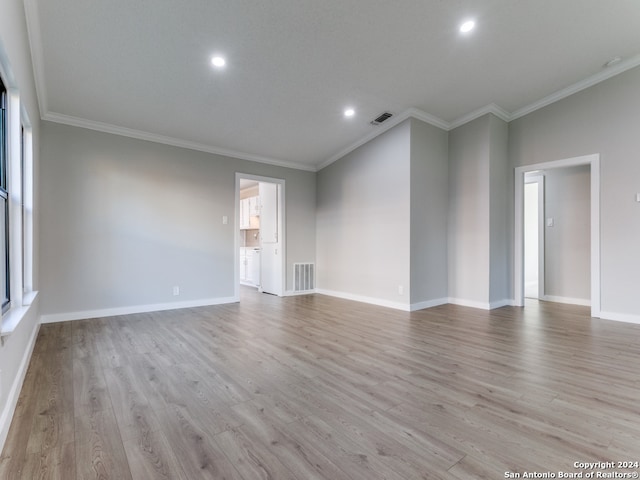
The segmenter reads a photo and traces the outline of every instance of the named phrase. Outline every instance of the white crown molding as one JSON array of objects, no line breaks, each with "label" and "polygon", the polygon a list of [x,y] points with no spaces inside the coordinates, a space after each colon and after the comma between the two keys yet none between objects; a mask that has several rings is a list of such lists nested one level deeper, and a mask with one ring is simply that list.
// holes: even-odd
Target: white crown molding
[{"label": "white crown molding", "polygon": [[371,128],[375,128],[376,129],[338,152],[328,159],[317,166],[317,172],[331,164],[350,153],[359,147],[367,143],[383,133],[401,123],[409,117],[408,110],[398,115],[393,116],[383,124]]},{"label": "white crown molding", "polygon": [[404,112],[408,117],[412,117],[447,131],[451,129],[451,124],[437,117],[417,108],[411,108]]},{"label": "white crown molding", "polygon": [[282,167],[315,172],[322,169],[407,119],[414,118],[447,131],[454,129],[489,113],[493,114],[506,122],[510,122],[617,75],[640,65],[640,54],[627,59],[614,66],[605,69],[585,79],[510,113],[493,102],[487,105],[448,122],[417,108],[411,108],[392,118],[365,136],[341,150],[323,162],[314,166],[297,162],[286,161],[217,147],[146,132],[61,114],[49,111],[44,70],[44,59],[39,16],[36,0],[24,0],[26,22],[35,80],[36,91],[41,118],[45,120],[143,140],[235,158]]},{"label": "white crown molding", "polygon": [[38,105],[41,117],[48,112],[48,104],[46,94],[46,85],[44,73],[44,62],[43,45],[41,37],[41,28],[38,10],[35,0],[24,0],[25,15],[27,30],[31,53],[31,57]]},{"label": "white crown molding", "polygon": [[442,129],[448,131],[450,127],[449,123],[428,113],[416,108],[410,108],[401,113],[392,117],[383,124],[373,127],[376,129],[371,132],[337,153],[322,163],[317,166],[317,172],[331,164],[382,134],[396,126],[409,118],[414,118]]},{"label": "white crown molding", "polygon": [[114,125],[61,114],[49,112],[42,116],[43,120],[123,136],[192,150],[261,163],[282,167],[315,172],[317,168],[309,165],[285,161],[227,149],[220,148],[209,145],[179,139]]},{"label": "white crown molding", "polygon": [[640,65],[640,54],[623,61],[617,65],[605,69],[585,79],[549,95],[527,106],[521,108],[511,113],[509,121],[515,120],[535,111],[565,98],[631,69]]},{"label": "white crown molding", "polygon": [[454,120],[449,125],[448,131],[449,130],[456,128],[485,115],[491,113],[506,122],[511,121],[511,114],[494,103],[491,103]]}]

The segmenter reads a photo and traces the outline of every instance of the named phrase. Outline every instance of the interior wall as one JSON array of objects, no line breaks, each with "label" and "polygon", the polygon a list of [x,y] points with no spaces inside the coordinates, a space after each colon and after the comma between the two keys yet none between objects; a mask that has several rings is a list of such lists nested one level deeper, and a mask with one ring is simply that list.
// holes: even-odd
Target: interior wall
[{"label": "interior wall", "polygon": [[545,172],[545,218],[553,218],[553,226],[545,225],[545,295],[560,299],[590,301],[590,166],[584,165],[570,168],[550,169]]},{"label": "interior wall", "polygon": [[[27,32],[23,0],[3,0],[0,17],[0,64],[6,87],[19,92],[21,103],[26,110],[31,123],[33,140],[34,197],[33,228],[34,241],[33,274],[34,290],[40,289],[38,248],[39,236],[39,195],[38,191],[39,179],[40,119]],[[28,362],[31,349],[38,330],[39,308],[39,299],[36,299],[12,335],[4,338],[0,346],[0,368],[2,372],[0,383],[0,447],[3,443],[6,436]]]},{"label": "interior wall", "polygon": [[[636,193],[640,191],[640,162],[637,154],[640,150],[640,135],[636,132],[640,121],[640,66],[628,71],[511,122],[509,126],[509,155],[513,168],[596,153],[600,154],[601,287],[601,317],[640,321],[640,303],[637,299],[637,293],[640,289],[640,280],[635,273],[640,270],[640,251],[637,247],[637,240],[640,236],[640,203],[635,200]],[[513,206],[509,217],[513,219]],[[513,174],[510,180],[513,189]]]},{"label": "interior wall", "polygon": [[[395,305],[408,305],[410,301],[410,134],[411,121],[407,120],[321,170],[317,174],[317,283],[319,290],[355,297],[373,299],[377,302],[388,302]],[[403,286],[403,294],[399,293],[399,286]]]},{"label": "interior wall", "polygon": [[[234,260],[235,172],[286,179],[287,288],[291,290],[293,262],[315,262],[315,173],[244,161],[44,121],[42,143],[45,155],[41,174],[48,180],[42,184],[42,314],[47,315],[192,301],[229,300],[234,296]],[[173,285],[180,286],[180,296],[173,296]],[[224,226],[221,218],[226,215],[231,220]]]},{"label": "interior wall", "polygon": [[438,303],[446,301],[448,292],[447,241],[448,207],[448,133],[443,130],[416,119],[411,119],[410,142],[411,149],[410,180],[411,195],[410,200],[410,236],[411,246],[410,253],[411,303],[416,304],[434,302]]},{"label": "interior wall", "polygon": [[507,204],[510,192],[508,188],[509,163],[508,156],[508,123],[493,115],[489,115],[490,154],[489,159],[489,193],[490,197],[489,228],[490,234],[489,239],[490,243],[489,288],[489,303],[492,308],[510,303],[509,274],[508,268],[509,264],[507,256],[509,236],[508,228],[509,222]]},{"label": "interior wall", "polygon": [[490,255],[490,195],[491,115],[486,115],[449,132],[449,212],[448,241],[448,272],[449,296],[453,301],[478,306],[487,306],[489,301]]}]

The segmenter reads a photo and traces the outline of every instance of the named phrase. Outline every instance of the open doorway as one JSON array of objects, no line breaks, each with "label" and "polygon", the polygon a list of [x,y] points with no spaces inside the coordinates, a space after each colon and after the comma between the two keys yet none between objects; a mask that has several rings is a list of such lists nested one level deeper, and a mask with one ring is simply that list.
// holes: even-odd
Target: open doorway
[{"label": "open doorway", "polygon": [[240,285],[247,287],[256,288],[259,292],[282,296],[285,288],[285,237],[283,233],[285,224],[284,197],[284,180],[239,173],[236,173],[236,225],[235,232],[236,298],[240,300]]},{"label": "open doorway", "polygon": [[[589,244],[587,248],[589,253],[588,270],[589,277],[588,294],[589,300],[587,304],[591,304],[591,317],[600,317],[600,229],[599,206],[600,179],[599,168],[599,154],[584,156],[515,168],[515,212],[514,253],[514,295],[515,305],[524,306],[525,286],[525,203],[526,176],[536,171],[556,171],[563,168],[583,166],[587,167],[589,171],[588,223],[586,234]],[[539,293],[539,297],[554,301],[554,297],[547,293],[549,285],[547,280],[543,291]],[[555,218],[543,216],[544,228],[554,228]],[[547,259],[546,263],[550,263],[553,267],[558,262]],[[549,275],[548,268],[545,268],[547,278]]]},{"label": "open doorway", "polygon": [[524,296],[528,298],[541,299],[545,294],[544,282],[545,278],[545,256],[544,249],[545,245],[544,228],[544,175],[536,171],[525,173],[524,198]]}]

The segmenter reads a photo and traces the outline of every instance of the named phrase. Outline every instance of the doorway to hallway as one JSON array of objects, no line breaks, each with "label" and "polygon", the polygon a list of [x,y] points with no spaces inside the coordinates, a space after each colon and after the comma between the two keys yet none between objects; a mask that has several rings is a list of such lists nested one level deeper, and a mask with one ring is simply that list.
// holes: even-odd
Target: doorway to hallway
[{"label": "doorway to hallway", "polygon": [[[599,154],[584,156],[520,167],[515,169],[515,220],[514,243],[514,293],[515,305],[524,306],[525,288],[526,281],[525,272],[525,179],[528,172],[543,171],[555,172],[562,168],[585,166],[589,167],[587,216],[589,222],[582,226],[586,228],[582,237],[586,237],[588,243],[587,252],[588,258],[586,272],[588,279],[586,299],[581,303],[579,298],[565,298],[548,294],[550,277],[549,266],[561,268],[562,256],[551,261],[546,250],[543,256],[547,265],[543,278],[546,277],[543,291],[539,293],[539,298],[555,301],[564,301],[568,303],[577,303],[585,305],[591,305],[591,317],[600,317],[600,226],[599,205],[600,189]],[[543,229],[554,229],[556,218],[545,214]],[[554,282],[564,281],[563,274],[553,274]],[[569,248],[569,255],[573,254]]]}]

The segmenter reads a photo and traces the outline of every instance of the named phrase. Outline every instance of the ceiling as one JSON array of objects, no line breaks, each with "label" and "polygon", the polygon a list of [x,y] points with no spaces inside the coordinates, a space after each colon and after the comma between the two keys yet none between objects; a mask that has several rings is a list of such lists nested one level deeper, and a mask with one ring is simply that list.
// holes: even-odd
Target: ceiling
[{"label": "ceiling", "polygon": [[[490,110],[508,121],[585,87],[640,64],[640,0],[270,0],[266,2],[251,0],[108,0],[24,0],[41,112],[44,119],[264,162],[316,170],[411,115],[448,130]],[[213,54],[225,55],[228,64],[221,71],[212,67],[210,60]],[[387,110],[395,116],[377,128],[368,122]],[[459,32],[461,22],[474,18],[477,27],[467,35]],[[603,67],[606,62],[617,56],[623,59],[613,67]],[[351,119],[343,116],[346,106],[357,111]]]}]

